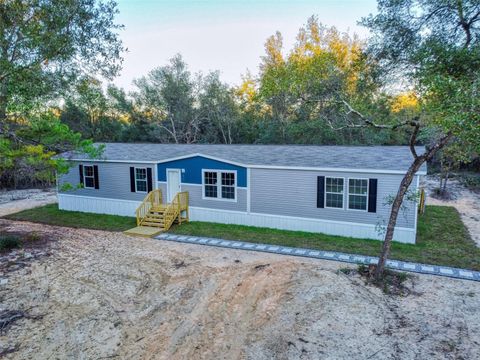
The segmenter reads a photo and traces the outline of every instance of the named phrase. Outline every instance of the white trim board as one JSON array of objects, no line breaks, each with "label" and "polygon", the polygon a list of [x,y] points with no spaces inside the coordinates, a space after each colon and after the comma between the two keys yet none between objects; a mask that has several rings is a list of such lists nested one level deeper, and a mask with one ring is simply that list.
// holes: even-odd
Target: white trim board
[{"label": "white trim board", "polygon": [[[250,213],[238,211],[214,209],[190,206],[190,220],[195,221],[200,221],[244,225],[289,230],[310,232],[359,238],[382,240],[383,236],[378,233],[374,224],[353,223],[337,221],[256,213]],[[108,214],[135,217],[135,211],[141,201],[104,198],[64,194],[58,194],[59,208],[65,210]],[[415,244],[416,230],[412,228],[395,227],[394,240],[399,242]]]},{"label": "white trim board", "polygon": [[99,159],[83,159],[69,158],[65,158],[67,159],[62,159],[67,161],[88,162],[101,162],[120,163],[139,164],[158,164],[158,161],[146,161],[126,160],[119,160]]},{"label": "white trim board", "polygon": [[[271,228],[277,229],[318,233],[367,239],[383,240],[383,235],[377,233],[376,225],[368,224],[363,224],[307,218],[285,216],[224,210],[196,207],[189,207],[189,216],[191,221],[200,221],[242,225]],[[415,229],[411,228],[395,227],[394,241],[413,244],[415,243],[416,235]]]},{"label": "white trim board", "polygon": [[[395,170],[371,169],[339,168],[323,167],[305,167],[289,166],[267,165],[258,165],[241,163],[212,156],[199,153],[194,153],[156,161],[146,161],[124,160],[89,159],[67,159],[65,160],[74,161],[109,162],[140,164],[160,164],[173,161],[185,159],[198,156],[213,160],[222,162],[241,167],[248,168],[287,170],[321,171],[332,172],[349,172],[360,173],[383,174],[397,174],[404,175],[407,171]],[[426,175],[426,171],[418,171],[416,175]]]},{"label": "white trim board", "polygon": [[139,201],[94,197],[66,194],[57,194],[59,209],[63,210],[105,214],[135,217],[136,210],[141,203],[141,201]]}]

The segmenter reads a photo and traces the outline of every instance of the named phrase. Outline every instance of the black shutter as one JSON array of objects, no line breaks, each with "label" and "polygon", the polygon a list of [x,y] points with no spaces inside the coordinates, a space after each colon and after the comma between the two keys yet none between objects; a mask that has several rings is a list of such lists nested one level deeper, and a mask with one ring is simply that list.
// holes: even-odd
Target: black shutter
[{"label": "black shutter", "polygon": [[135,171],[134,167],[130,167],[130,178],[131,192],[135,192]]},{"label": "black shutter", "polygon": [[98,166],[96,165],[93,166],[94,174],[94,185],[95,189],[99,189],[99,181],[98,170]]},{"label": "black shutter", "polygon": [[82,186],[84,184],[83,169],[83,165],[80,164],[79,167],[79,182]]},{"label": "black shutter", "polygon": [[325,184],[325,177],[323,176],[318,176],[317,179],[317,208],[324,208],[324,202]]},{"label": "black shutter", "polygon": [[151,168],[147,168],[147,190],[148,192],[152,191],[152,170]]},{"label": "black shutter", "polygon": [[368,206],[368,212],[372,212],[374,213],[376,212],[377,198],[377,186],[378,180],[376,179],[369,179],[369,187]]}]

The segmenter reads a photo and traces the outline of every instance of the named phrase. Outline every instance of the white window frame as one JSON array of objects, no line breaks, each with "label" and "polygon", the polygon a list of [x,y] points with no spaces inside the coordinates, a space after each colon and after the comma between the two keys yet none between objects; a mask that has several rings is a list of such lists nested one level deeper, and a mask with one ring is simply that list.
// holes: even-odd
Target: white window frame
[{"label": "white window frame", "polygon": [[[95,189],[95,172],[94,165],[83,165],[83,187],[87,189]],[[86,186],[86,178],[91,178],[93,181],[93,185],[92,187]],[[87,176],[86,173],[86,167],[91,167],[92,169],[92,174],[91,176]]]},{"label": "white window frame", "polygon": [[[325,180],[324,199],[324,208],[340,210],[344,210],[345,208],[345,177],[335,176],[325,176]],[[333,194],[337,194],[338,195],[340,193],[327,192],[327,179],[343,179],[343,183],[342,200],[342,206],[341,208],[337,207],[331,207],[327,206],[327,193]]]},{"label": "white window frame", "polygon": [[[146,167],[134,167],[134,171],[135,187],[135,192],[138,193],[148,193],[148,172]],[[141,191],[137,189],[137,169],[141,169],[145,170],[145,179],[138,179],[138,181],[145,181],[145,187],[146,191]]]},{"label": "white window frame", "polygon": [[[348,178],[347,191],[347,207],[346,209],[350,211],[367,212],[368,212],[369,191],[369,179],[367,178],[363,178],[351,177],[353,178]],[[353,194],[351,195],[360,196],[366,196],[366,208],[364,209],[351,209],[349,206],[350,203],[349,198],[350,194],[349,187],[349,181],[352,180],[366,180],[367,182],[367,191],[366,195],[358,194]]]},{"label": "white window frame", "polygon": [[[207,169],[202,169],[202,199],[205,200],[221,201],[232,202],[237,202],[238,195],[237,190],[237,170],[229,170]],[[226,199],[221,197],[222,191],[222,178],[221,173],[234,173],[234,199]],[[212,172],[217,173],[217,197],[205,197],[205,185],[212,185],[210,184],[205,184],[205,172]]]}]

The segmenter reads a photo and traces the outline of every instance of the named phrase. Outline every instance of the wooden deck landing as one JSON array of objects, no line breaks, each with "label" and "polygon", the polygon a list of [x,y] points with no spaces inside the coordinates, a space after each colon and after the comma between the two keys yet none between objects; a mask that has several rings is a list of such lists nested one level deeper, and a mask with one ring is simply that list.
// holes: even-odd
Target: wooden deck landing
[{"label": "wooden deck landing", "polygon": [[130,235],[134,236],[147,237],[152,237],[162,232],[162,229],[155,227],[142,226],[138,226],[131,229],[124,231],[124,233]]}]

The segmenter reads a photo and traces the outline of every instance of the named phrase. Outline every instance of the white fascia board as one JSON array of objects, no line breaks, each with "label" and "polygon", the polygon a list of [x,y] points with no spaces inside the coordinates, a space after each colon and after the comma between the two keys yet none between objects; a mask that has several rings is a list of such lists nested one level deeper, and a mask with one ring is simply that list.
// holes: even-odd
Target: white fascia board
[{"label": "white fascia board", "polygon": [[63,159],[67,161],[87,162],[97,162],[116,163],[121,163],[140,164],[156,164],[159,162],[157,161],[149,161],[119,160],[97,159],[78,159],[72,158],[74,159]]},{"label": "white fascia board", "polygon": [[[212,156],[199,153],[194,153],[192,154],[184,155],[157,161],[146,161],[124,160],[120,160],[82,159],[64,159],[69,161],[90,162],[101,162],[124,163],[153,164],[159,164],[179,160],[185,159],[197,156],[234,165],[246,168],[257,169],[293,170],[306,171],[316,171],[339,172],[367,173],[378,174],[387,174],[404,175],[407,171],[395,170],[367,169],[345,168],[310,167],[283,166],[267,165],[249,165]],[[427,171],[418,171],[415,175],[426,175]]]},{"label": "white fascia board", "polygon": [[248,167],[248,165],[241,163],[212,156],[203,154],[201,153],[194,153],[192,154],[184,155],[172,158],[165,159],[157,162],[159,163],[159,164],[173,161],[185,159],[195,157],[197,156],[202,157],[209,159],[226,163],[242,167]]},{"label": "white fascia board", "polygon": [[[407,171],[395,170],[368,169],[344,168],[334,168],[312,167],[305,167],[283,166],[278,166],[256,165],[249,165],[248,168],[261,169],[289,170],[310,171],[315,171],[338,172],[345,172],[364,173],[387,174],[393,174],[404,175]],[[415,175],[426,175],[426,171],[418,171]]]}]

